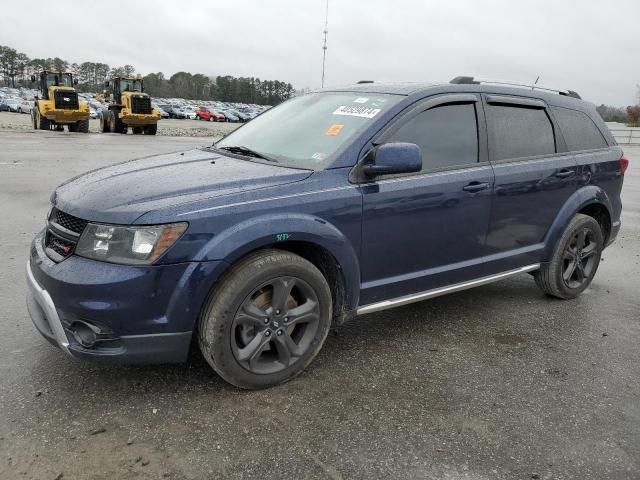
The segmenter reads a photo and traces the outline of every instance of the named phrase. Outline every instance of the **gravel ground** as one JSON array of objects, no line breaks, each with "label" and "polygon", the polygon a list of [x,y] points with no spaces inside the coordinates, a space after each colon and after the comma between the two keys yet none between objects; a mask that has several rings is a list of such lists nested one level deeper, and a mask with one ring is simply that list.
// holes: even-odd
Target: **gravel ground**
[{"label": "gravel ground", "polygon": [[215,375],[196,351],[184,366],[120,367],[75,361],[48,344],[33,328],[25,307],[24,267],[33,235],[42,227],[51,190],[66,178],[89,169],[151,153],[188,149],[206,141],[190,138],[0,132],[0,202],[6,214],[0,225],[0,327],[0,479],[228,479],[232,478],[351,479],[640,479],[640,296],[640,174],[635,159],[640,159],[640,148],[626,148],[632,163],[625,179],[623,228],[617,242],[607,250],[592,287],[574,301],[558,301],[542,296],[529,275],[409,306],[357,318],[330,336],[318,358],[304,374],[290,384],[264,391],[250,392],[235,390]]},{"label": "gravel ground", "polygon": [[[157,135],[166,136],[216,137],[222,137],[237,128],[240,124],[228,123],[209,122],[198,120],[189,120],[163,119],[159,123]],[[30,115],[4,112],[0,112],[0,130],[23,131],[33,131]],[[91,119],[89,129],[90,133],[100,133],[98,119]]]}]

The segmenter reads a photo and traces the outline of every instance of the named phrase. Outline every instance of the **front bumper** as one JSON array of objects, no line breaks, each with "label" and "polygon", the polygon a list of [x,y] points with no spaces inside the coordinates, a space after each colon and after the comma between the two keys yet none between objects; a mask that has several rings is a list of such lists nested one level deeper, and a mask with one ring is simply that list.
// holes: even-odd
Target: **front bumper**
[{"label": "front bumper", "polygon": [[[41,233],[33,242],[30,259],[27,265],[27,307],[36,329],[51,343],[74,357],[95,359],[128,364],[181,362],[186,360],[190,348],[192,333],[202,306],[224,262],[199,262],[141,267],[111,264],[87,259],[73,255],[58,263],[53,262],[43,251]],[[94,345],[86,345],[78,335],[78,327],[84,325],[93,330],[97,338]]]}]

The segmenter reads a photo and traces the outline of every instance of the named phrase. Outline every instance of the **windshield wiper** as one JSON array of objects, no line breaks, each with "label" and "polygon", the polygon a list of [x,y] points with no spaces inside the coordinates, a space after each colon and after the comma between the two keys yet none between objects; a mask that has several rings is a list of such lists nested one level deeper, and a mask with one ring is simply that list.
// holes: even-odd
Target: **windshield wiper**
[{"label": "windshield wiper", "polygon": [[278,161],[274,158],[265,155],[261,153],[244,146],[225,146],[218,149],[229,151],[229,152],[262,159],[277,163]]}]

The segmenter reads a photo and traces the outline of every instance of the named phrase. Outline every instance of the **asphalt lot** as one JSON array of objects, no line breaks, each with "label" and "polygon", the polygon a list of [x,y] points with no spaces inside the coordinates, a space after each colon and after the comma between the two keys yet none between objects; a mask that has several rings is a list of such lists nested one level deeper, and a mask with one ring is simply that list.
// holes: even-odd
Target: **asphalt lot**
[{"label": "asphalt lot", "polygon": [[265,391],[247,392],[232,388],[214,374],[196,352],[185,366],[119,367],[75,361],[48,344],[33,328],[24,304],[24,267],[33,235],[43,226],[50,193],[61,181],[86,170],[151,153],[177,151],[208,143],[211,139],[0,131],[0,202],[6,214],[0,225],[0,327],[0,479],[86,479],[323,478],[332,479],[640,479],[640,168],[640,147],[626,147],[631,163],[625,182],[623,227],[617,242],[604,253],[604,260],[590,290],[574,301],[559,301],[543,297],[529,275],[357,319],[330,335],[320,356],[303,375],[291,383]]}]

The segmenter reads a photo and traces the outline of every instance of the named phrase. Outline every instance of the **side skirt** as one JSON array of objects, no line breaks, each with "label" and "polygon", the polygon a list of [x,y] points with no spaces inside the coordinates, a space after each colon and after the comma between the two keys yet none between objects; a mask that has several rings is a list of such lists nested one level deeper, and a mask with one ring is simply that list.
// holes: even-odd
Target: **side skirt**
[{"label": "side skirt", "polygon": [[374,303],[359,307],[357,310],[357,315],[362,315],[421,301],[439,296],[464,290],[491,283],[519,274],[534,271],[540,268],[540,264],[533,264],[512,270],[476,279],[418,293]]}]

